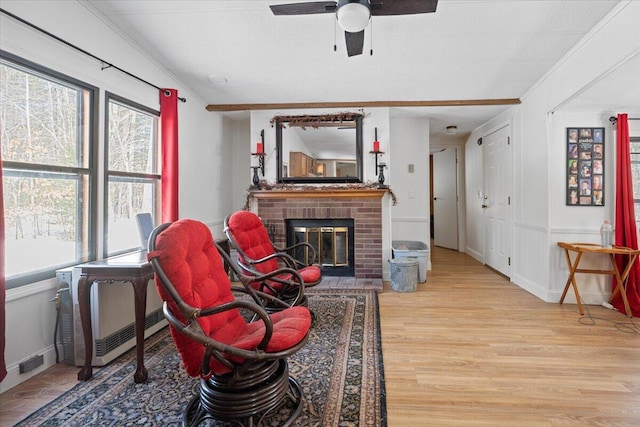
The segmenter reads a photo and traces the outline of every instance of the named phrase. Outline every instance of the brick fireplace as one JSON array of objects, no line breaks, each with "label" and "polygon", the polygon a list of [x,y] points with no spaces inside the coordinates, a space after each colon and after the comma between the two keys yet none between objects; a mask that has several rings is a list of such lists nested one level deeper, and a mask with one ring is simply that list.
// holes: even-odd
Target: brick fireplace
[{"label": "brick fireplace", "polygon": [[260,216],[268,230],[273,233],[274,243],[281,247],[286,246],[286,219],[354,219],[354,278],[359,279],[382,279],[382,198],[387,190],[367,189],[324,190],[320,188],[316,190],[258,190],[250,192],[250,208]]}]

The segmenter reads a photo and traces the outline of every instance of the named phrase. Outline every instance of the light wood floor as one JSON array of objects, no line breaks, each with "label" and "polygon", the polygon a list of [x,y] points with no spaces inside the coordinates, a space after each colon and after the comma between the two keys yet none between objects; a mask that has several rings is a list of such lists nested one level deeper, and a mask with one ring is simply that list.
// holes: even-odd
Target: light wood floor
[{"label": "light wood floor", "polygon": [[[575,306],[544,303],[466,255],[431,246],[433,270],[429,271],[427,282],[419,285],[416,292],[404,293],[392,291],[387,282],[379,297],[380,305],[388,421],[389,427],[428,426],[640,426],[640,334],[630,333],[628,319],[619,313],[596,306],[587,306],[596,323],[583,324]],[[77,368],[60,364],[0,395],[0,425],[11,425],[72,387],[76,381]],[[634,319],[637,331],[640,320]]]},{"label": "light wood floor", "polygon": [[635,334],[623,326],[630,322],[623,314],[597,306],[587,306],[591,315],[607,320],[595,319],[595,324],[581,318],[575,305],[562,305],[543,302],[467,256],[456,252],[432,247],[433,270],[428,272],[427,284],[419,284],[416,293],[389,292],[388,283],[379,298],[389,426],[640,426],[640,319],[635,319]]}]

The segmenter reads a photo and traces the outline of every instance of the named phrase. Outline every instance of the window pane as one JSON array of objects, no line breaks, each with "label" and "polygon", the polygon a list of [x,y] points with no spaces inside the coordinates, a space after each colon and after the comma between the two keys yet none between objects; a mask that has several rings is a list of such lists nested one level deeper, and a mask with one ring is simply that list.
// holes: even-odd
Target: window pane
[{"label": "window pane", "polygon": [[9,170],[5,170],[3,178],[5,201],[6,252],[6,273],[8,278],[22,274],[49,269],[73,263],[86,261],[82,241],[87,234],[88,210],[83,195],[88,184],[88,178],[65,174],[40,173],[36,174]]},{"label": "window pane", "polygon": [[3,160],[30,163],[41,163],[60,166],[83,166],[80,154],[78,112],[81,102],[82,92],[78,90],[4,64],[0,63],[0,84],[2,95],[0,99],[0,109],[2,116],[2,132]]},{"label": "window pane", "polygon": [[6,256],[7,284],[9,288],[54,276],[54,269],[87,261],[93,252],[91,245],[90,189],[95,173],[89,169],[91,154],[92,102],[94,91],[83,83],[23,62],[18,58],[3,56],[0,60],[0,110],[6,232]]},{"label": "window pane", "polygon": [[640,185],[637,184],[640,183],[640,164],[636,163],[632,163],[631,166],[632,179],[633,185],[633,189],[634,199],[640,199]]},{"label": "window pane", "polygon": [[155,138],[155,127],[156,117],[114,102],[109,102],[109,160],[108,169],[112,171],[143,173],[156,173]]},{"label": "window pane", "polygon": [[138,183],[117,181],[110,179],[109,184],[109,204],[107,240],[109,254],[115,253],[140,247],[135,214],[149,212],[154,216],[156,208],[157,194],[159,185],[155,182]]}]

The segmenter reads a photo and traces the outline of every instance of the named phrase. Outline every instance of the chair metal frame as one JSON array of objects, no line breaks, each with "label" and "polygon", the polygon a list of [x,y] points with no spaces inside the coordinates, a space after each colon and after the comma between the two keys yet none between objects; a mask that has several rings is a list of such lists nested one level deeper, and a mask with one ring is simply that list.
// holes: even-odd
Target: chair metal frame
[{"label": "chair metal frame", "polygon": [[[224,232],[231,245],[238,253],[238,257],[237,264],[247,276],[254,276],[254,287],[261,291],[275,295],[281,300],[287,301],[295,305],[292,301],[295,296],[295,289],[291,285],[287,284],[288,280],[283,281],[281,275],[264,278],[264,273],[256,268],[257,265],[276,259],[281,270],[279,271],[293,270],[297,272],[299,277],[299,270],[306,267],[315,266],[319,268],[314,262],[316,258],[316,252],[314,247],[307,242],[300,242],[290,246],[282,248],[274,245],[271,239],[269,241],[273,250],[271,254],[259,259],[255,259],[247,255],[237,242],[229,225],[229,220],[233,214],[229,214],[224,221]],[[306,264],[290,255],[293,251],[300,247],[304,247],[309,251],[311,263]],[[323,279],[320,275],[320,279],[314,282],[304,282],[304,287],[311,287],[317,285]],[[284,286],[275,289],[272,282],[284,284]],[[267,311],[272,311],[278,309],[267,305]],[[268,234],[263,223],[264,233]],[[306,297],[302,304],[306,306]]]}]

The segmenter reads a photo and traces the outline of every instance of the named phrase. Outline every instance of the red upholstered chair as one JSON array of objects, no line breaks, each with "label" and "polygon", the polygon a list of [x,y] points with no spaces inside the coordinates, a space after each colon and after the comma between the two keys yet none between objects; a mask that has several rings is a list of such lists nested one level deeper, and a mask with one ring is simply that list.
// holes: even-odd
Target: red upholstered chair
[{"label": "red upholstered chair", "polygon": [[[315,249],[309,243],[303,242],[284,248],[278,248],[273,244],[265,227],[260,218],[254,213],[247,211],[238,211],[226,217],[224,227],[225,233],[231,244],[238,252],[238,263],[246,274],[257,276],[270,273],[284,267],[294,269],[299,272],[306,288],[320,283],[322,276],[320,266],[313,264],[306,265],[289,254],[297,249],[303,247],[311,253],[310,259],[315,260]],[[293,278],[288,274],[280,274],[274,279],[256,281],[252,286],[264,292],[272,294],[285,301],[291,301],[296,289],[288,283]]]},{"label": "red upholstered chair", "polygon": [[[207,419],[230,421],[237,425],[254,426],[263,414],[277,408],[289,408],[289,420],[280,425],[290,425],[301,412],[303,397],[301,387],[288,373],[287,358],[304,346],[311,323],[310,311],[304,306],[285,307],[280,311],[269,315],[261,304],[268,296],[262,295],[248,285],[256,278],[244,276],[223,250],[217,246],[207,226],[195,220],[183,219],[155,227],[149,239],[148,258],[154,270],[157,289],[164,302],[163,311],[170,325],[170,331],[187,373],[200,378],[199,394],[189,402],[183,416],[183,425],[196,425]],[[241,280],[242,286],[232,286],[222,262],[226,260]]]}]

